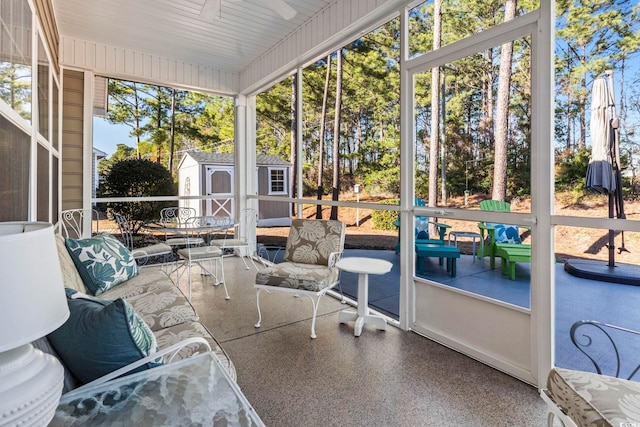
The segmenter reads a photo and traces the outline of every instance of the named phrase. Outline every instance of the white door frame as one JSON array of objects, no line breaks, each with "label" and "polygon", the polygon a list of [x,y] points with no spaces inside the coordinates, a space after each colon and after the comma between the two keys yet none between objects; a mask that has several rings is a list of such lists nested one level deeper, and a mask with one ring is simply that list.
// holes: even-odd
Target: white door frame
[{"label": "white door frame", "polygon": [[[232,202],[230,205],[230,209],[228,209],[224,206],[230,201],[233,201],[235,183],[234,178],[234,166],[214,165],[205,165],[205,190],[206,196],[218,196],[214,199],[206,199],[206,210],[205,214],[208,216],[225,216],[234,217],[234,207]],[[230,191],[219,193],[213,191],[211,177],[215,172],[227,172],[230,176]]]},{"label": "white door frame", "polygon": [[[543,385],[548,371],[552,367],[553,341],[553,300],[554,281],[552,263],[553,233],[550,220],[552,214],[553,178],[553,115],[553,5],[543,1],[540,9],[490,29],[412,59],[407,59],[406,43],[402,43],[401,84],[401,199],[400,214],[402,222],[413,223],[413,215],[443,216],[472,221],[488,221],[530,226],[532,230],[531,309],[527,310],[426,280],[414,278],[413,230],[410,226],[401,228],[401,297],[400,305],[401,327],[413,330],[530,383]],[[414,100],[413,75],[439,66],[525,36],[532,36],[532,138],[531,142],[532,210],[529,214],[495,213],[445,208],[418,208],[413,206],[415,182],[413,174],[415,158],[413,154],[414,122],[413,104]],[[403,36],[408,33],[406,11],[402,26]]]}]

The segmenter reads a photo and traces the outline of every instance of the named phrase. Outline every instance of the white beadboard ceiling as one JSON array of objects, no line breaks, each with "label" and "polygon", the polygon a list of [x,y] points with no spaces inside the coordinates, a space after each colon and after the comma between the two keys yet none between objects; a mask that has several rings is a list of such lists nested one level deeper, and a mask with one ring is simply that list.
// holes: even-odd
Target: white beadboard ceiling
[{"label": "white beadboard ceiling", "polygon": [[52,0],[59,32],[62,37],[94,42],[173,59],[233,73],[240,73],[250,64],[330,4],[335,0],[285,0],[298,12],[292,20],[285,20],[267,4],[271,0],[220,0],[219,18],[204,20],[198,16],[206,0]]}]

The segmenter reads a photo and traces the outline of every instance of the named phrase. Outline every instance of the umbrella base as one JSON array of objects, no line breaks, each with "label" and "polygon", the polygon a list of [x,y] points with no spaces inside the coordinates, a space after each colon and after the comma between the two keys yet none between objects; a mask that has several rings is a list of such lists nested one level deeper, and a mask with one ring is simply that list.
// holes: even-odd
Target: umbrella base
[{"label": "umbrella base", "polygon": [[564,269],[570,274],[582,278],[607,282],[634,285],[640,285],[640,266],[632,265],[628,264],[616,263],[614,267],[610,267],[607,262],[579,259],[569,259],[565,264]]}]

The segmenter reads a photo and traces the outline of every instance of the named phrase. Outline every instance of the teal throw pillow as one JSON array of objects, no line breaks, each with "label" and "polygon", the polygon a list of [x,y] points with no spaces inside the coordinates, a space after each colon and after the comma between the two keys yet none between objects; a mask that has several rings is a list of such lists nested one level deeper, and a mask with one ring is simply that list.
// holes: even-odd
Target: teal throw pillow
[{"label": "teal throw pillow", "polygon": [[[59,328],[47,336],[49,340],[67,368],[81,383],[87,383],[158,351],[156,339],[149,327],[135,312],[131,305],[122,299],[112,301],[100,299],[66,288],[70,318]],[[143,365],[130,373],[151,368],[160,365],[163,358],[159,357],[155,362]]]},{"label": "teal throw pillow", "polygon": [[101,234],[91,238],[79,239],[65,239],[65,245],[87,289],[96,296],[139,274],[136,262],[131,253],[122,243],[110,234]]},{"label": "teal throw pillow", "polygon": [[519,230],[518,226],[493,223],[487,223],[486,225],[489,227],[495,228],[495,235],[494,233],[496,243],[508,243],[521,244],[522,242],[519,234]]}]

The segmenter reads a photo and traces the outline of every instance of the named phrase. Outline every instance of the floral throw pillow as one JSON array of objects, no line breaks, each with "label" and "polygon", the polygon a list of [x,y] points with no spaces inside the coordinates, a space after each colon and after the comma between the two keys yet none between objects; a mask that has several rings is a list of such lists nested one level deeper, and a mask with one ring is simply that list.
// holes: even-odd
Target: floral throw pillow
[{"label": "floral throw pillow", "polygon": [[131,253],[121,242],[109,234],[101,234],[92,238],[78,239],[66,239],[65,244],[87,289],[96,296],[139,274],[136,262]]},{"label": "floral throw pillow", "polygon": [[495,235],[494,233],[496,243],[508,243],[521,244],[522,242],[519,234],[519,230],[518,226],[493,223],[487,223],[486,225],[489,227],[495,228]]},{"label": "floral throw pillow", "polygon": [[[61,327],[47,336],[49,340],[70,372],[81,382],[87,383],[147,356],[153,355],[158,349],[156,338],[148,326],[134,310],[131,305],[122,299],[112,300],[104,300],[83,294],[72,289],[66,288],[70,317]],[[161,364],[163,358],[159,357],[154,362],[143,365],[132,372],[151,368]]]},{"label": "floral throw pillow", "polygon": [[415,229],[415,240],[429,240],[429,218],[421,216],[416,216],[414,221]]}]

